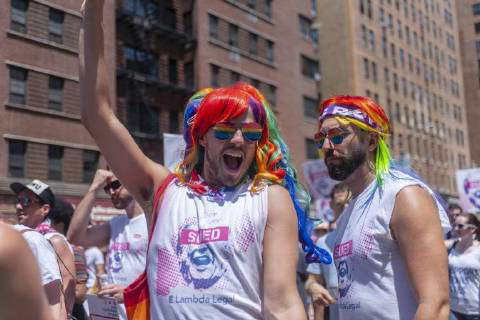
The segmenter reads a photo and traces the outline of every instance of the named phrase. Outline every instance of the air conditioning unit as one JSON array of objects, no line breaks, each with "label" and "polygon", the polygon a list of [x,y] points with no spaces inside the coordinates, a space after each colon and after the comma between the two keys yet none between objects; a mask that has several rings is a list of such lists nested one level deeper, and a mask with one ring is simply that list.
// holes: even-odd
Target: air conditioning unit
[{"label": "air conditioning unit", "polygon": [[234,61],[235,62],[239,62],[240,60],[240,54],[236,52],[232,51],[230,51],[229,56],[230,60]]},{"label": "air conditioning unit", "polygon": [[317,81],[321,81],[321,74],[317,72],[317,73],[314,74],[314,79]]}]

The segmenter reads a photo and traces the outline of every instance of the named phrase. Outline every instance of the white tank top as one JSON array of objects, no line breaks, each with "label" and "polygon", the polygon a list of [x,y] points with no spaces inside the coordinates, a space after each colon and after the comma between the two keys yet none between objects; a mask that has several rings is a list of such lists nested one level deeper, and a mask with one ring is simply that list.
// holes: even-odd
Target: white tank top
[{"label": "white tank top", "polygon": [[477,246],[467,253],[460,254],[453,248],[448,256],[449,260],[449,264],[450,306],[452,310],[464,314],[480,315],[480,247]]},{"label": "white tank top", "polygon": [[267,217],[267,187],[255,194],[250,193],[248,184],[242,184],[234,190],[224,191],[223,198],[206,195],[198,195],[174,179],[166,189],[158,214],[158,218],[149,248],[147,270],[151,304],[151,318],[158,320],[189,319],[262,319],[263,236]]},{"label": "white tank top", "polygon": [[[390,176],[385,177],[382,192],[378,189],[375,179],[359,196],[352,200],[339,219],[334,250],[334,257],[338,275],[338,311],[340,320],[351,320],[380,319],[384,320],[413,319],[418,305],[408,276],[404,259],[400,253],[397,241],[393,239],[389,226],[396,197],[398,192],[405,187],[411,185],[420,185],[431,193],[431,189],[419,181],[393,169],[394,175],[403,179],[395,179]],[[446,231],[450,227],[445,211],[437,201],[441,223]]]},{"label": "white tank top", "polygon": [[[148,232],[145,215],[141,214],[131,219],[125,214],[113,218],[109,221],[110,231],[110,237],[106,264],[106,268],[110,282],[126,287],[134,281],[145,269],[146,256],[147,252]],[[118,304],[119,319],[123,320],[127,320],[126,312],[124,304]]]}]

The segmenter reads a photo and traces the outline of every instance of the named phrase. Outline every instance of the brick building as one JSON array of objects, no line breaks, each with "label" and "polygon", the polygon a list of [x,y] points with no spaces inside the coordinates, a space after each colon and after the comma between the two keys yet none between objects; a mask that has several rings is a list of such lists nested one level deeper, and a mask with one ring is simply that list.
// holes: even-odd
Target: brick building
[{"label": "brick building", "polygon": [[[294,162],[299,169],[304,160],[318,157],[312,138],[315,129],[320,73],[316,32],[312,27],[316,14],[316,1],[307,0],[294,3],[284,0],[253,0],[177,1],[155,1],[126,0],[114,2],[114,7],[105,8],[106,48],[112,100],[119,117],[148,156],[159,162],[163,161],[162,132],[177,133],[181,131],[182,111],[186,100],[197,88],[225,86],[241,81],[249,82],[260,89],[265,95],[277,114],[280,126],[291,149]],[[4,212],[12,212],[14,199],[7,186],[12,180],[39,178],[51,184],[55,192],[77,203],[91,179],[99,160],[98,148],[80,123],[77,62],[78,58],[77,36],[81,20],[78,1],[28,0],[0,0],[1,7],[8,9],[0,18],[1,41],[5,44],[0,51],[0,101],[4,101],[4,107],[0,112],[0,146],[5,156],[0,159],[0,203]]]},{"label": "brick building", "polygon": [[[0,209],[0,213],[12,214],[14,199],[8,185],[13,181],[26,182],[36,177],[50,184],[55,193],[76,203],[84,193],[95,172],[99,157],[98,148],[80,122],[80,106],[78,68],[78,35],[81,19],[79,12],[80,1],[71,0],[53,1],[47,0],[0,0],[2,11],[0,18],[0,98],[2,104],[0,111]],[[114,18],[112,10],[107,10],[106,21],[111,21],[107,25],[107,47],[114,48]],[[110,61],[114,61],[115,50],[109,50]],[[115,87],[110,94],[115,98]],[[113,83],[113,73],[110,77]]]},{"label": "brick building", "polygon": [[480,1],[470,0],[466,1],[456,1],[460,36],[460,47],[462,52],[462,56],[464,87],[466,107],[466,113],[465,117],[468,123],[471,157],[475,167],[480,165],[480,145],[476,143],[475,137],[480,137],[480,128],[478,124],[480,120],[480,109],[477,104],[480,98]]},{"label": "brick building", "polygon": [[470,167],[470,154],[461,60],[455,2],[451,0],[424,0],[420,1],[398,0],[367,0],[349,1],[319,0],[318,24],[320,37],[320,59],[323,63],[321,89],[324,96],[345,93],[370,96],[384,106],[392,123],[393,133],[389,142],[396,159],[410,163],[428,183],[447,196],[456,196],[455,170]]}]

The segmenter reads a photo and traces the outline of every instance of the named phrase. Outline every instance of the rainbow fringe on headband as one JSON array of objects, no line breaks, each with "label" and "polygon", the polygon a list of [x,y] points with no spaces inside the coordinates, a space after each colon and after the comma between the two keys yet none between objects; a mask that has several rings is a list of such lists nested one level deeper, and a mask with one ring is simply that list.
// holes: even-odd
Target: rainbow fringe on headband
[{"label": "rainbow fringe on headband", "polygon": [[239,116],[251,108],[256,122],[262,126],[262,137],[257,143],[255,160],[250,171],[253,180],[251,192],[256,192],[268,184],[280,184],[287,189],[293,202],[297,214],[299,239],[306,254],[306,263],[319,262],[328,264],[332,262],[332,258],[327,251],[316,246],[310,238],[311,224],[306,213],[309,207],[310,197],[298,181],[296,172],[291,163],[289,150],[281,136],[275,117],[265,98],[257,89],[250,85],[241,82],[231,87],[214,89],[208,88],[200,91],[193,95],[187,103],[184,115],[184,137],[186,144],[186,149],[184,159],[177,167],[176,172],[179,180],[194,190],[198,190],[195,185],[190,183],[193,171],[201,171],[203,158],[202,149],[199,145],[199,139],[205,135],[209,129],[216,124]]},{"label": "rainbow fringe on headband", "polygon": [[381,106],[377,104],[374,100],[367,97],[357,96],[348,96],[336,96],[324,101],[320,106],[319,128],[324,120],[329,117],[334,117],[342,124],[346,125],[351,124],[356,126],[365,131],[377,133],[378,139],[378,144],[375,157],[375,172],[376,180],[379,186],[383,186],[383,175],[389,172],[392,159],[386,140],[390,131],[390,123],[384,111]]}]

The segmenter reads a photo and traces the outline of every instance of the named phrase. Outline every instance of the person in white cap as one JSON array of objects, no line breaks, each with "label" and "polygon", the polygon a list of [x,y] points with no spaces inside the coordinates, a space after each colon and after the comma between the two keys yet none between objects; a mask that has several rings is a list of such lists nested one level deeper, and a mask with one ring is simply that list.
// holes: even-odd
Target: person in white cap
[{"label": "person in white cap", "polygon": [[67,313],[71,313],[75,299],[75,288],[76,284],[75,277],[75,268],[73,251],[65,237],[50,227],[50,221],[48,216],[54,206],[55,201],[55,197],[50,187],[40,180],[34,180],[30,183],[25,185],[18,182],[13,183],[9,186],[16,195],[16,211],[19,223],[24,226],[42,233],[54,248],[61,274],[61,278],[63,286],[62,292],[64,296]]}]

